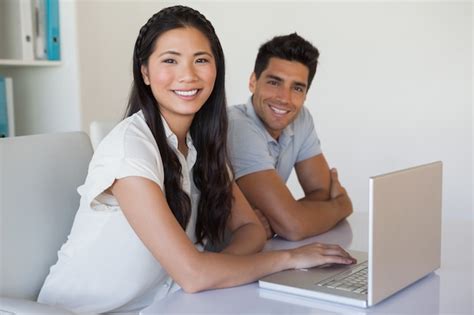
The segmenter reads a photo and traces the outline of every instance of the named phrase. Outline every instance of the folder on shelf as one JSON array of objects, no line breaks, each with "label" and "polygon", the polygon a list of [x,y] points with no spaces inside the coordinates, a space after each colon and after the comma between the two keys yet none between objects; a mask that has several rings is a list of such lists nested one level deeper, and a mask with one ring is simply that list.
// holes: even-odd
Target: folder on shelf
[{"label": "folder on shelf", "polygon": [[60,60],[60,38],[59,15],[59,0],[45,0],[45,23],[46,27],[45,32],[46,38],[46,42],[47,60]]},{"label": "folder on shelf", "polygon": [[6,93],[6,89],[5,78],[0,76],[0,138],[3,138],[8,136],[9,132],[8,127],[9,129],[8,122],[7,106]]},{"label": "folder on shelf", "polygon": [[9,136],[11,137],[15,136],[15,126],[14,111],[14,107],[13,86],[13,82],[12,78],[5,78],[6,92],[6,101],[7,99],[6,106],[7,110],[8,124]]},{"label": "folder on shelf", "polygon": [[34,23],[33,30],[34,38],[33,43],[34,41],[34,47],[35,59],[42,60],[47,59],[46,42],[45,29],[46,31],[45,18],[45,4],[44,0],[33,0],[34,5],[33,6],[34,17],[33,21]]},{"label": "folder on shelf", "polygon": [[33,43],[32,12],[32,2],[28,0],[0,0],[0,59],[7,59],[29,61],[34,60]]},{"label": "folder on shelf", "polygon": [[0,138],[7,137],[11,137],[15,135],[14,113],[13,102],[13,87],[11,78],[5,77],[0,76]]},{"label": "folder on shelf", "polygon": [[22,60],[34,60],[33,35],[32,17],[33,18],[32,2],[23,0],[24,1],[18,1],[20,13],[20,33],[22,45]]}]

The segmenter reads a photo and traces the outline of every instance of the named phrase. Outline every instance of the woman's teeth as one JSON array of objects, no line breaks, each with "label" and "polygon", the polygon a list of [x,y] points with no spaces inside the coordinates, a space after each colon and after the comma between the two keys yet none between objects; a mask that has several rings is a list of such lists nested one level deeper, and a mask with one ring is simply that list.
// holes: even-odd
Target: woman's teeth
[{"label": "woman's teeth", "polygon": [[181,96],[185,96],[190,97],[188,96],[193,96],[197,93],[198,89],[195,89],[191,90],[186,90],[188,91],[180,90],[175,90],[174,92],[179,95]]}]

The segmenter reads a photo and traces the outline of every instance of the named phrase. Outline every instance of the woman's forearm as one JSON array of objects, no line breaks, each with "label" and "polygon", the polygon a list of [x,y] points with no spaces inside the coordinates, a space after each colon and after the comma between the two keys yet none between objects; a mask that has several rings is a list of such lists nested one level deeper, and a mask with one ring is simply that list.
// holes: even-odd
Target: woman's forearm
[{"label": "woman's forearm", "polygon": [[196,292],[204,290],[230,287],[249,283],[257,280],[269,274],[287,269],[300,268],[308,268],[320,265],[333,263],[344,264],[350,264],[356,262],[350,255],[337,245],[329,245],[317,243],[313,243],[293,249],[262,252],[249,255],[233,255],[220,253],[204,252],[195,252],[191,259],[187,264],[187,269],[191,273],[180,284],[186,292]]},{"label": "woman's forearm", "polygon": [[269,252],[264,252],[248,255],[236,255],[220,253],[206,252],[199,253],[201,254],[199,266],[191,267],[191,269],[196,269],[191,278],[186,278],[185,282],[179,283],[184,290],[189,293],[193,293],[205,290],[231,287],[249,283],[255,281],[264,276],[275,272],[287,269],[292,267],[291,256],[290,251],[271,251]]}]

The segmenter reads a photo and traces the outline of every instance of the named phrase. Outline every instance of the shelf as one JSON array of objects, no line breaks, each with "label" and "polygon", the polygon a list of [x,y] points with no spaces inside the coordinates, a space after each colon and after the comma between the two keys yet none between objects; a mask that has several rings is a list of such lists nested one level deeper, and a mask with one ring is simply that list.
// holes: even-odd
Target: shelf
[{"label": "shelf", "polygon": [[24,61],[26,60],[5,59],[0,59],[0,66],[59,66],[63,63],[60,61],[40,60]]}]

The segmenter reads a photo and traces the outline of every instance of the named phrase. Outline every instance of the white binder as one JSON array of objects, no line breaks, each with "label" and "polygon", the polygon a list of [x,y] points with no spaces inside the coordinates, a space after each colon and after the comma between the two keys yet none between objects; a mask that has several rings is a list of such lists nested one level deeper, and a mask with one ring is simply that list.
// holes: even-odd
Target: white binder
[{"label": "white binder", "polygon": [[32,0],[0,0],[0,18],[1,24],[9,27],[4,27],[0,26],[0,59],[8,59],[28,61],[34,60],[33,36],[32,17],[33,19]]},{"label": "white binder", "polygon": [[46,49],[45,40],[46,42],[45,27],[45,11],[44,0],[33,0],[33,13],[34,17],[33,22],[33,37],[35,58],[40,60],[47,59]]}]

